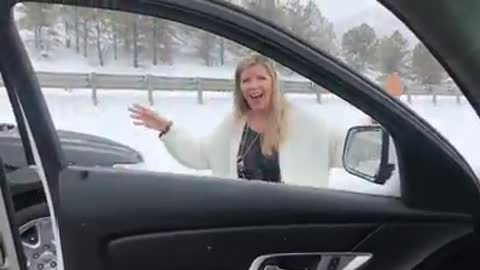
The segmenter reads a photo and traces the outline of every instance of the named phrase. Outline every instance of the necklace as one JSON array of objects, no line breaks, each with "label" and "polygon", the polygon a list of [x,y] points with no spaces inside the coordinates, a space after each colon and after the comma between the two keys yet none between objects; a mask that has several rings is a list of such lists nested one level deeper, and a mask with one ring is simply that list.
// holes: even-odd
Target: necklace
[{"label": "necklace", "polygon": [[245,150],[246,141],[248,137],[247,138],[248,127],[246,124],[242,134],[242,141],[240,145],[240,149],[239,153],[237,157],[237,166],[243,176],[244,174],[245,165],[244,162],[244,158],[253,146],[260,135],[257,133],[256,135],[248,147]]}]

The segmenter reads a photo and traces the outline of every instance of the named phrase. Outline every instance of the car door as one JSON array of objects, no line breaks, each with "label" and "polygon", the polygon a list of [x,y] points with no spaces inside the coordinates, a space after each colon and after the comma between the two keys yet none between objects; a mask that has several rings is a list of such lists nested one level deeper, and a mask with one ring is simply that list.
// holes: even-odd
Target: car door
[{"label": "car door", "polygon": [[[2,73],[10,82],[6,89],[18,99],[35,155],[35,161],[44,185],[58,243],[59,264],[66,269],[185,269],[193,267],[201,269],[355,269],[410,269],[416,267],[427,270],[431,261],[435,262],[464,244],[474,233],[474,211],[480,203],[477,179],[461,155],[425,121],[363,77],[331,57],[281,29],[232,5],[217,1],[177,1],[157,0],[136,2],[126,1],[44,1],[118,10],[164,18],[195,26],[230,39],[259,52],[321,85],[368,114],[385,127],[395,141],[401,178],[402,197],[396,198],[333,190],[237,181],[223,181],[210,177],[74,166],[66,164],[47,106],[10,13],[3,13],[1,28],[2,49],[1,62]],[[13,4],[2,3],[2,10],[9,10]]]},{"label": "car door", "polygon": [[16,226],[14,218],[14,210],[12,198],[7,181],[7,178],[2,159],[0,161],[0,268],[3,269],[16,269],[14,270],[26,269],[26,264],[24,260],[23,250],[21,244],[17,227]]}]

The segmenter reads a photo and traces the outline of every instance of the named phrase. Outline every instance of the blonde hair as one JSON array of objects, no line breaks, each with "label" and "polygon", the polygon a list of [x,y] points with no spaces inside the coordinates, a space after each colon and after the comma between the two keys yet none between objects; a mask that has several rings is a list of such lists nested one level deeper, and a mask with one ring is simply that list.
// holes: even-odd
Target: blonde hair
[{"label": "blonde hair", "polygon": [[267,120],[267,125],[261,137],[261,150],[264,155],[270,156],[274,151],[278,151],[280,145],[286,136],[287,124],[287,114],[288,104],[285,98],[280,91],[278,79],[273,63],[265,56],[254,54],[243,59],[237,66],[235,74],[234,107],[234,113],[237,120],[245,119],[250,108],[241,91],[241,78],[242,72],[250,67],[257,65],[260,65],[264,67],[271,78],[272,82],[272,92],[270,104],[270,109]]}]

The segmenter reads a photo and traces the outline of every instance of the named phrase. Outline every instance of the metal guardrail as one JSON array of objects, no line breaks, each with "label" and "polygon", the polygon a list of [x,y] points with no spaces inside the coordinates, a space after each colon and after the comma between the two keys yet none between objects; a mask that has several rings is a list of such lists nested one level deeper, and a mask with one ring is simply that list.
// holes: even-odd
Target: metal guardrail
[{"label": "metal guardrail", "polygon": [[[92,93],[92,101],[94,105],[98,104],[97,92],[99,89],[106,90],[112,89],[123,90],[138,90],[147,92],[148,98],[150,104],[154,104],[154,92],[159,91],[180,91],[197,92],[197,99],[198,103],[203,104],[203,92],[231,92],[234,88],[234,80],[226,79],[187,77],[172,77],[148,75],[134,75],[91,73],[36,72],[36,74],[41,86],[45,88],[57,88],[69,90],[74,89],[90,89]],[[330,93],[326,89],[309,81],[296,81],[280,80],[280,90],[285,93],[291,93],[314,94],[318,103],[322,102],[322,95]],[[436,104],[437,100],[437,96],[456,96],[458,104],[460,102],[461,92],[455,89],[448,89],[418,88],[405,91],[408,101],[411,102],[412,96],[428,95],[432,95],[432,101]],[[3,82],[0,77],[0,86],[3,86]]]}]

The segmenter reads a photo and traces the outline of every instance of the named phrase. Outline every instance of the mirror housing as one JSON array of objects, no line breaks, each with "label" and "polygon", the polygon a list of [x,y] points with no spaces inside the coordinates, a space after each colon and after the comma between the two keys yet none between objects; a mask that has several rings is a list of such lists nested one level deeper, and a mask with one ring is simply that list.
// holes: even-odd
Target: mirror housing
[{"label": "mirror housing", "polygon": [[342,158],[343,166],[347,172],[371,182],[382,185],[391,177],[396,165],[389,163],[390,137],[387,131],[379,125],[368,125],[366,126],[355,126],[349,129],[347,135],[344,146]]}]

